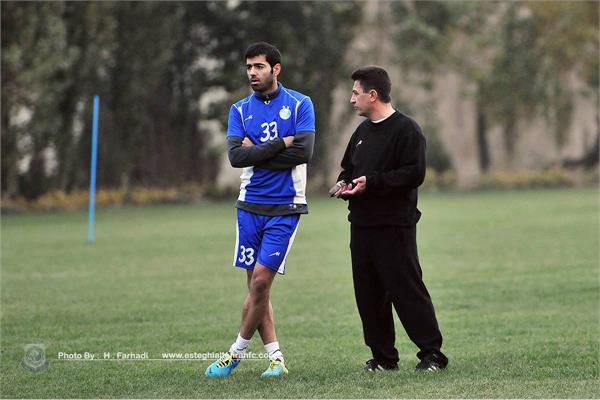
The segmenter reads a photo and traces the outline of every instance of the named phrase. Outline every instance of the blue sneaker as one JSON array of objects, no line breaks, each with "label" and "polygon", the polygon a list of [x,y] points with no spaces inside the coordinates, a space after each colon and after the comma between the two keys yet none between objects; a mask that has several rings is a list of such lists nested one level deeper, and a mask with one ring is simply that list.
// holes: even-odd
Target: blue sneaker
[{"label": "blue sneaker", "polygon": [[230,351],[223,355],[220,359],[214,362],[206,369],[205,376],[210,378],[214,378],[228,376],[232,373],[233,369],[240,363],[241,359],[233,356],[235,355]]},{"label": "blue sneaker", "polygon": [[285,365],[283,361],[278,359],[273,359],[270,364],[267,370],[266,370],[261,374],[261,378],[277,377],[288,374],[288,370]]}]

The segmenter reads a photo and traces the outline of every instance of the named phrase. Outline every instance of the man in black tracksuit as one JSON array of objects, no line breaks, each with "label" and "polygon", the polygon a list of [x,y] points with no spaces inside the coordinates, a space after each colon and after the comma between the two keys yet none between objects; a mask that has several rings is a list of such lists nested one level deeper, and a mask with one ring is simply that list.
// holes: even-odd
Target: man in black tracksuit
[{"label": "man in black tracksuit", "polygon": [[360,115],[368,118],[358,126],[351,138],[341,163],[342,169],[336,185],[334,196],[349,200],[351,231],[351,247],[353,276],[356,301],[362,322],[365,342],[371,348],[373,359],[368,361],[365,370],[372,371],[397,369],[399,358],[395,345],[395,334],[392,310],[393,305],[409,337],[419,348],[417,370],[434,371],[447,367],[448,359],[441,351],[442,339],[431,300],[423,281],[416,245],[416,225],[421,215],[417,207],[417,188],[423,183],[425,175],[425,139],[418,124],[411,118],[395,110],[391,105],[390,92],[391,84],[385,69],[371,66],[356,70],[351,76],[354,81],[351,102]]}]

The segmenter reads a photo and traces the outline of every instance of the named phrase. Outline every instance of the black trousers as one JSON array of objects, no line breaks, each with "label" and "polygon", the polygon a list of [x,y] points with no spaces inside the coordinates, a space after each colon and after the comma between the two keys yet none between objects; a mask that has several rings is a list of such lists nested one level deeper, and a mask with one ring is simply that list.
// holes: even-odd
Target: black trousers
[{"label": "black trousers", "polygon": [[353,277],[356,301],[362,322],[365,344],[370,347],[374,358],[382,365],[398,363],[399,359],[398,352],[395,346],[395,330],[392,310],[393,306],[408,336],[420,349],[416,356],[421,359],[434,353],[448,360],[441,352],[442,338],[431,299],[422,279],[422,272],[418,258],[416,239],[416,227],[385,226],[379,227],[359,227],[351,224],[351,249]]}]

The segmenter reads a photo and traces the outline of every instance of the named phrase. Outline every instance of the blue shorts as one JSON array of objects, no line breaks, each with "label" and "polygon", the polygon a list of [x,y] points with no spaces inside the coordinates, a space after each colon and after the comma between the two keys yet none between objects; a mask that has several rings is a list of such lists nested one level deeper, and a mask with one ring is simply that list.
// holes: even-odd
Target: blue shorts
[{"label": "blue shorts", "polygon": [[281,274],[285,274],[285,259],[291,248],[298,226],[300,215],[268,216],[256,214],[238,208],[237,213],[236,246],[234,254],[234,261],[233,266],[252,270],[257,262]]}]

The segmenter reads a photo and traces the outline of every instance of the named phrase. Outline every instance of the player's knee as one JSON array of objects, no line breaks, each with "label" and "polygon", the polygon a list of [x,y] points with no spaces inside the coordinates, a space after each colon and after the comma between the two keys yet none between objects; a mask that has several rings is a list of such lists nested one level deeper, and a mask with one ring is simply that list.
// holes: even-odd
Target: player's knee
[{"label": "player's knee", "polygon": [[263,297],[267,296],[269,292],[269,284],[268,280],[263,278],[258,277],[254,277],[256,278],[252,280],[250,287],[250,292],[253,296],[262,298]]}]

